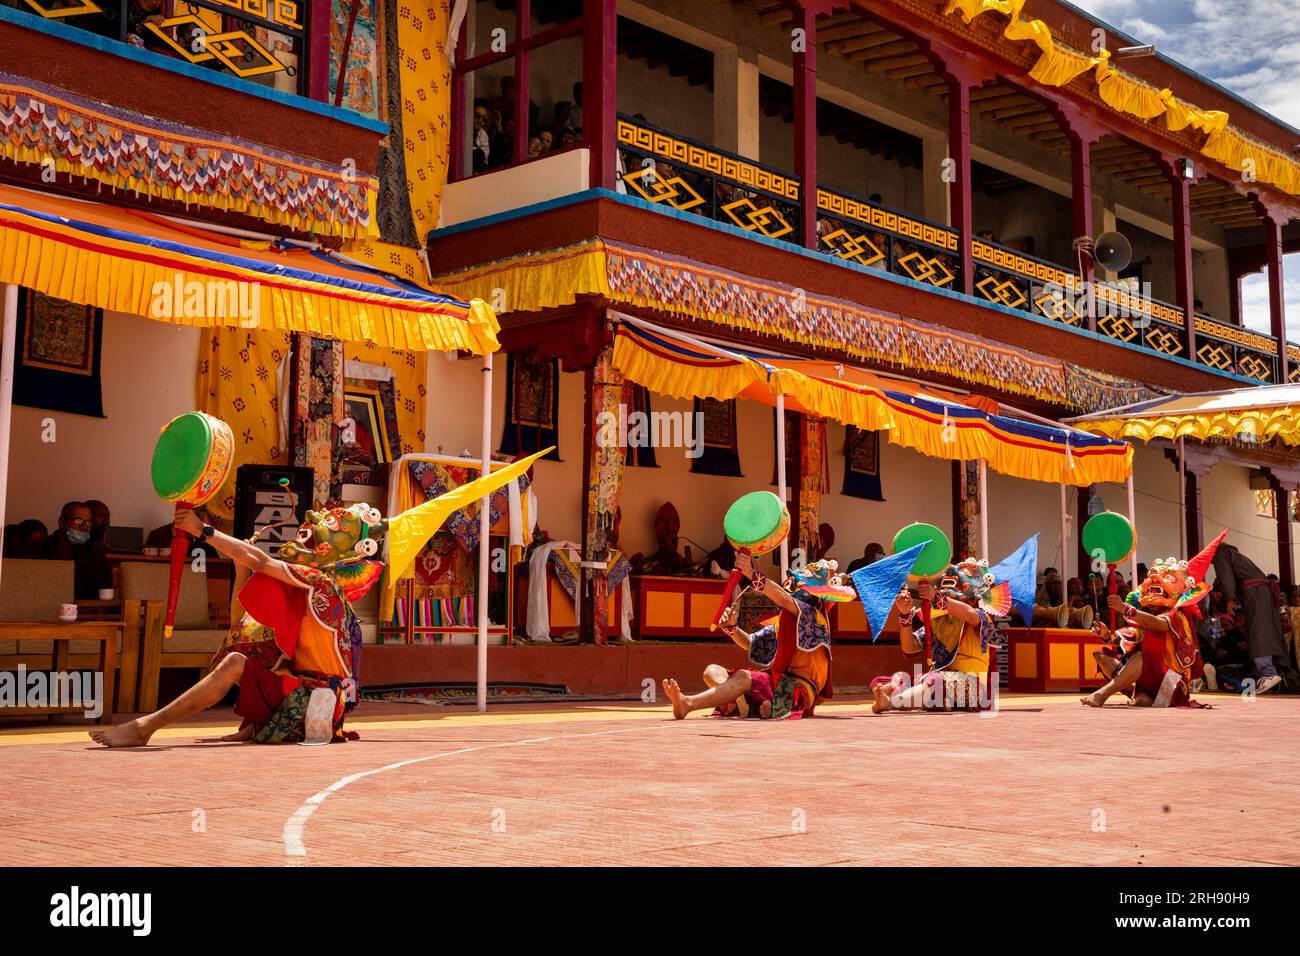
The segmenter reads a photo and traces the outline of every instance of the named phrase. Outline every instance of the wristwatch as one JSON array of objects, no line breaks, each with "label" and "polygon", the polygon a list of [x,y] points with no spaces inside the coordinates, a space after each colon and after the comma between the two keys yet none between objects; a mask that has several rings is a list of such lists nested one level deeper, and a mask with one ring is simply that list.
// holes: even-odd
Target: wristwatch
[{"label": "wristwatch", "polygon": [[200,536],[201,540],[206,540],[210,538],[215,534],[216,530],[213,526],[205,524],[202,529]]}]

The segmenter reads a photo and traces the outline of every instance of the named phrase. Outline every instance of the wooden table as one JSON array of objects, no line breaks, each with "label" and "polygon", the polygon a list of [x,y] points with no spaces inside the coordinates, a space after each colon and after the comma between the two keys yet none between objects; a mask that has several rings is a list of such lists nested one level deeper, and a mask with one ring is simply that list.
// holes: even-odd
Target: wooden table
[{"label": "wooden table", "polygon": [[[137,664],[138,642],[129,641],[124,622],[79,622],[70,623],[56,622],[0,622],[0,640],[30,641],[47,640],[52,641],[51,669],[55,674],[69,671],[70,642],[76,640],[99,642],[98,671],[103,674],[102,712],[95,722],[110,723],[114,708],[116,667],[116,637],[122,633],[123,671],[133,673]],[[85,707],[62,706],[58,707],[17,707],[0,709],[0,716],[14,716],[53,715],[84,712]],[[129,663],[127,659],[130,644],[135,644]]]},{"label": "wooden table", "polygon": [[1006,632],[1008,661],[1008,691],[1038,693],[1057,691],[1076,691],[1101,687],[1106,680],[1098,675],[1092,654],[1103,646],[1101,639],[1089,630],[1050,628],[1008,628]]}]

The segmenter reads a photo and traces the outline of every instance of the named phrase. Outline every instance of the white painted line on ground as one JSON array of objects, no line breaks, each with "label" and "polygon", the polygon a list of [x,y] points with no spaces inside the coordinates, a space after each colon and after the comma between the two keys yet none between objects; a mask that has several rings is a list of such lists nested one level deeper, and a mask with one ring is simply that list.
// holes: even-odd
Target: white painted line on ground
[{"label": "white painted line on ground", "polygon": [[516,747],[562,739],[571,739],[631,733],[641,730],[663,729],[667,726],[676,726],[672,724],[654,724],[619,730],[565,734],[480,745],[403,760],[343,777],[306,799],[285,823],[282,833],[282,841],[288,865],[301,865],[308,853],[303,840],[305,826],[318,807],[332,794],[339,792],[353,782],[388,771],[400,769],[411,765],[478,751]]}]

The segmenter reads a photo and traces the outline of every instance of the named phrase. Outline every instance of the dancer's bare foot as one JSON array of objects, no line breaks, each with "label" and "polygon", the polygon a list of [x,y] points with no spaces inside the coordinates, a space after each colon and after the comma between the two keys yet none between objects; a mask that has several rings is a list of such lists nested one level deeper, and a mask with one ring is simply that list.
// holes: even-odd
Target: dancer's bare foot
[{"label": "dancer's bare foot", "polygon": [[215,738],[199,738],[198,743],[239,742],[246,742],[252,739],[255,731],[251,724],[234,733]]},{"label": "dancer's bare foot", "polygon": [[871,688],[874,699],[871,711],[875,714],[879,714],[891,709],[890,694],[890,687],[887,685],[878,685]]},{"label": "dancer's bare foot", "polygon": [[148,743],[152,733],[144,728],[142,720],[138,718],[126,723],[101,730],[90,731],[89,735],[93,741],[109,748],[117,748],[143,746]]},{"label": "dancer's bare foot", "polygon": [[1099,708],[1105,706],[1105,697],[1100,697],[1098,693],[1094,693],[1080,699],[1081,705]]},{"label": "dancer's bare foot", "polygon": [[686,704],[685,697],[681,691],[677,681],[671,678],[667,678],[662,681],[662,687],[672,703],[674,718],[678,720],[684,719],[689,712]]}]

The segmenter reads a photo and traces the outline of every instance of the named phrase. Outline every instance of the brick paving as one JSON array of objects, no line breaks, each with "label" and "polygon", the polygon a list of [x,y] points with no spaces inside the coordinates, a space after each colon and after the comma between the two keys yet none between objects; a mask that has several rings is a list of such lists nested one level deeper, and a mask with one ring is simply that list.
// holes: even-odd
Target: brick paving
[{"label": "brick paving", "polygon": [[232,727],[229,710],[171,729],[145,749],[109,751],[87,745],[76,726],[0,729],[4,800],[0,802],[0,858],[10,865],[647,864],[1030,864],[1205,865],[1300,864],[1300,830],[1289,810],[1300,782],[1295,745],[1300,699],[1210,697],[1211,711],[1084,710],[1071,695],[1003,698],[1000,715],[906,714],[872,717],[861,699],[838,701],[813,720],[778,724],[693,717],[673,723],[662,704],[500,706],[482,717],[465,708],[366,704],[359,742],[320,748],[195,743]]}]

